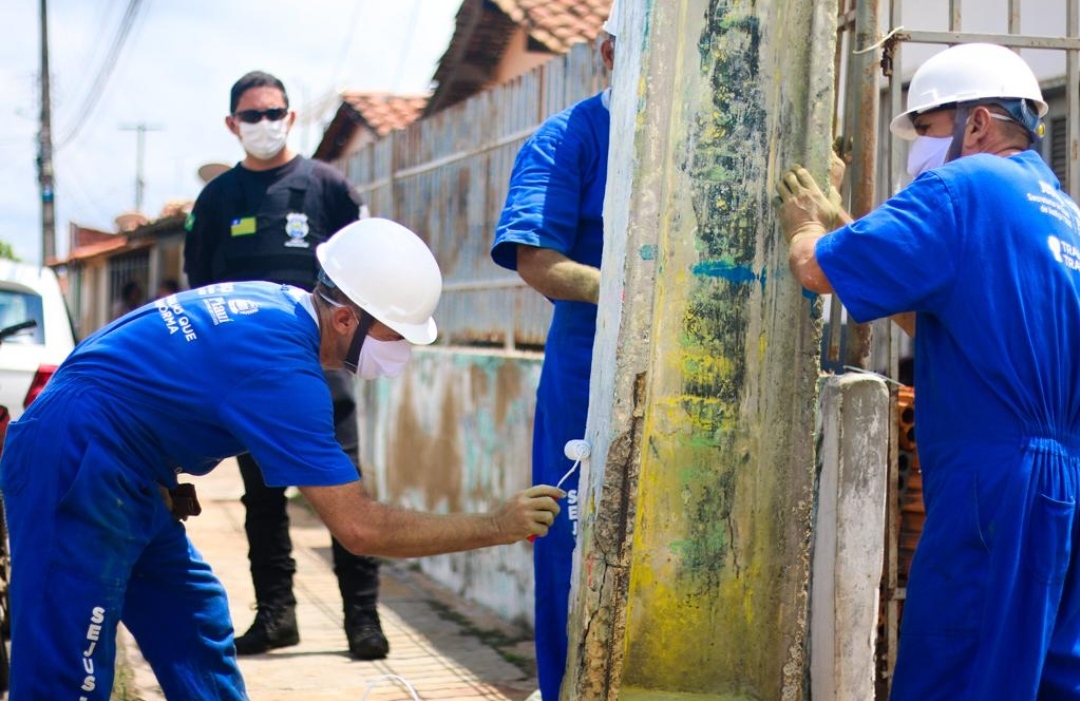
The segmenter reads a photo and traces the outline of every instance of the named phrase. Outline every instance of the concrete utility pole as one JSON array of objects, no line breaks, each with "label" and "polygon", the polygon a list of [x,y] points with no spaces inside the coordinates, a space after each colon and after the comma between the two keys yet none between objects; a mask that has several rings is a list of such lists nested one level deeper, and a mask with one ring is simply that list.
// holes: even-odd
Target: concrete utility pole
[{"label": "concrete utility pole", "polygon": [[41,102],[38,161],[39,181],[42,206],[42,265],[55,257],[55,211],[54,178],[52,156],[50,76],[49,67],[47,20],[47,0],[40,0],[41,70]]},{"label": "concrete utility pole", "polygon": [[710,0],[668,0],[650,3],[622,3],[611,102],[611,147],[604,216],[605,240],[587,435],[593,450],[581,478],[585,486],[571,606],[568,667],[560,698],[588,701],[807,699],[809,584],[815,498],[815,428],[820,338],[814,307],[787,270],[786,247],[776,231],[770,203],[779,167],[804,162],[823,182],[830,158],[837,0],[817,3],[787,0],[739,3]]},{"label": "concrete utility pole", "polygon": [[150,131],[162,131],[161,127],[148,125],[144,122],[133,125],[124,125],[119,128],[125,131],[136,131],[137,139],[135,195],[135,211],[142,213],[145,185],[145,132]]}]

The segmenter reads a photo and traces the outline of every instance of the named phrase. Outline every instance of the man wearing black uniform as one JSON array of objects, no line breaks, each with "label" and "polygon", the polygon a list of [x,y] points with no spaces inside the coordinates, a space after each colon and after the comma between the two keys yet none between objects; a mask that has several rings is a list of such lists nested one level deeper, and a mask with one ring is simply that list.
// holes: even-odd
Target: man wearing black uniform
[{"label": "man wearing black uniform", "polygon": [[[318,278],[315,246],[358,218],[359,205],[344,177],[329,165],[297,155],[285,143],[294,119],[283,83],[272,75],[255,70],[234,83],[226,126],[241,142],[246,153],[244,160],[208,183],[198,197],[186,226],[185,271],[192,287],[227,281],[268,280],[312,290]],[[237,457],[245,487],[246,529],[257,610],[254,624],[234,641],[239,655],[254,654],[299,643],[292,581],[295,570],[284,489],[267,487],[251,455]],[[351,655],[359,659],[382,659],[390,649],[377,615],[378,563],[374,558],[351,555],[333,538],[334,567],[343,601],[345,630]],[[352,375],[343,370],[326,372],[334,404],[337,439],[359,470],[358,433]]]}]

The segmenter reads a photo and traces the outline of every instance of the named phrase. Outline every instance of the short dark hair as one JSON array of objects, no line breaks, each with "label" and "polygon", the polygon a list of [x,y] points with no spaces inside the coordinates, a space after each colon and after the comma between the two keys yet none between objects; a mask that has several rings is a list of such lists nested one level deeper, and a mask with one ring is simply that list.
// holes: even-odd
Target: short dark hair
[{"label": "short dark hair", "polygon": [[125,300],[137,293],[141,296],[142,292],[141,284],[134,280],[129,280],[122,286],[121,293],[121,298]]},{"label": "short dark hair", "polygon": [[270,87],[279,89],[282,93],[285,101],[285,107],[289,108],[289,99],[283,82],[271,74],[261,71],[251,71],[243,76],[232,86],[230,94],[230,109],[229,114],[234,114],[242,95],[248,90],[260,87]]}]

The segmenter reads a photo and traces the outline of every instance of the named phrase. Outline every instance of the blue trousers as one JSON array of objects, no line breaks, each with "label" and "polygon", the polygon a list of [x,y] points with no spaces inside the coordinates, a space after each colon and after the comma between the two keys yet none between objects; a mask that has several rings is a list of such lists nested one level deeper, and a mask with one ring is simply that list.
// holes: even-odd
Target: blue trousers
[{"label": "blue trousers", "polygon": [[113,683],[117,625],[122,622],[130,629],[168,699],[244,701],[247,697],[234,654],[233,633],[224,589],[164,505],[156,483],[137,463],[110,423],[109,403],[94,396],[94,390],[75,388],[42,397],[21,420],[11,425],[0,466],[0,481],[9,520],[12,557],[11,605],[12,613],[11,698],[21,701],[108,701]]},{"label": "blue trousers", "polygon": [[1074,701],[1080,698],[1080,529],[1076,504],[1080,489],[1080,447],[1045,438],[1033,438],[1013,454],[987,455],[985,460],[966,460],[961,468],[926,469],[924,479],[928,518],[913,561],[901,627],[900,645],[891,695],[892,701]]},{"label": "blue trousers", "polygon": [[[558,701],[567,658],[568,639],[567,632],[569,599],[577,521],[579,468],[563,485],[569,496],[560,503],[561,510],[548,534],[534,542],[535,638],[539,686],[544,701]],[[585,436],[585,409],[577,413],[567,406],[551,407],[539,402],[536,410],[533,451],[533,477],[536,484],[544,483],[554,485],[574,464],[564,456],[565,441]]]}]

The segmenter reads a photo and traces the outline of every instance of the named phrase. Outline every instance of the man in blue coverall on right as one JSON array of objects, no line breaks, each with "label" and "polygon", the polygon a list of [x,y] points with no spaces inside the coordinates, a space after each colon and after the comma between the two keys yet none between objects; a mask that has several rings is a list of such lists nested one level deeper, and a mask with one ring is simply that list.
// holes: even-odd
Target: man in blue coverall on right
[{"label": "man in blue coverall on right", "polygon": [[[547,119],[519,150],[511,177],[507,199],[497,229],[490,255],[497,264],[516,271],[527,283],[554,303],[554,314],[545,344],[545,356],[537,395],[534,425],[532,467],[534,484],[555,484],[574,465],[563,452],[567,441],[585,436],[593,342],[595,333],[603,237],[603,212],[610,130],[610,88]],[[540,693],[544,701],[558,701],[567,655],[567,629],[570,582],[577,527],[578,472],[566,479],[567,505],[546,538],[534,544],[535,616],[535,640]],[[610,18],[600,39],[600,54],[609,71],[613,68],[615,40]]]},{"label": "man in blue coverall on right", "polygon": [[842,216],[801,166],[786,173],[778,183],[780,227],[789,243],[790,269],[803,286],[817,293],[835,292],[858,322],[907,313],[902,325],[915,335],[918,435],[927,517],[910,572],[891,696],[892,701],[1058,701],[1080,699],[1080,523],[1076,506],[1080,485],[1080,212],[1035,149],[1047,107],[1032,71],[1018,55],[1000,45],[968,44],[945,49],[920,67],[909,84],[908,110],[892,121],[892,133],[912,141],[908,166],[916,180],[869,215],[833,231]]}]

